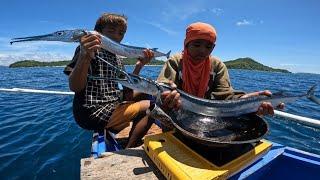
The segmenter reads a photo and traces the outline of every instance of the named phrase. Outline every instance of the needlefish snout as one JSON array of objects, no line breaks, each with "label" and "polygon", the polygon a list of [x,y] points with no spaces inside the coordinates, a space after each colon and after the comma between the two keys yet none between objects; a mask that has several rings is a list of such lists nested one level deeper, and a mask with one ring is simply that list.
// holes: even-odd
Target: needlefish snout
[{"label": "needlefish snout", "polygon": [[[77,29],[73,30],[65,30],[57,31],[53,33],[42,35],[25,37],[15,38],[14,37],[10,43],[11,44],[19,42],[38,41],[49,41],[72,42],[80,42],[80,38],[85,35],[90,34],[100,34],[101,36],[101,44],[102,48],[115,54],[121,56],[129,58],[135,58],[144,57],[144,50],[149,48],[133,46],[131,46],[119,43],[101,34],[96,31],[89,31],[82,29]],[[164,53],[157,50],[157,48],[151,48],[151,49],[154,53],[154,57],[158,57],[165,56],[169,58],[171,51]]]},{"label": "needlefish snout", "polygon": [[11,44],[19,42],[34,41],[52,41],[71,42],[79,42],[81,37],[87,34],[88,33],[84,30],[79,29],[77,30],[67,30],[57,31],[53,33],[43,35],[33,36],[23,37],[17,38],[13,38],[11,42],[9,43]]}]

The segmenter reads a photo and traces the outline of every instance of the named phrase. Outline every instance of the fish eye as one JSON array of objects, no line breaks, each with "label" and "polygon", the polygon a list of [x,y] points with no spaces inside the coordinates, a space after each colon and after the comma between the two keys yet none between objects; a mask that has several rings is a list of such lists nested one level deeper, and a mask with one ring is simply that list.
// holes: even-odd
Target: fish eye
[{"label": "fish eye", "polygon": [[59,31],[55,33],[57,34],[56,35],[60,36],[64,34],[64,32],[63,31]]},{"label": "fish eye", "polygon": [[139,81],[137,78],[133,78],[133,82],[136,83],[140,82]]},{"label": "fish eye", "polygon": [[132,83],[139,83],[140,79],[137,77],[132,77],[130,78]]}]

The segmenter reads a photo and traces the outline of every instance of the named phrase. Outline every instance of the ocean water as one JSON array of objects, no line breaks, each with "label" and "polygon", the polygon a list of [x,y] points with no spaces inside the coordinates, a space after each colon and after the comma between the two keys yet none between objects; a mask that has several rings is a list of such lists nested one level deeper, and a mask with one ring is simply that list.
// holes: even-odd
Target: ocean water
[{"label": "ocean water", "polygon": [[[0,179],[80,179],[80,158],[90,157],[91,139],[92,132],[83,130],[77,126],[73,119],[72,112],[72,96],[64,95],[52,95],[24,93],[0,92]],[[298,94],[304,93],[314,84],[320,84],[320,75],[314,74],[290,74],[263,72],[240,70],[230,70],[229,72],[234,89],[250,92],[267,89],[273,92],[280,91],[287,91],[291,93]],[[0,66],[0,88],[24,88],[65,91],[69,91],[67,76],[63,75],[63,67],[19,68],[13,69]],[[286,119],[275,117],[265,117],[270,127],[270,131],[266,137],[266,139],[299,149],[313,153],[320,154],[320,130],[303,125]],[[292,103],[286,105],[285,111],[294,114],[308,117],[320,120],[320,107],[304,98]],[[153,66],[148,66],[143,69],[142,74],[143,76],[155,79],[161,67]],[[320,96],[320,87],[316,90],[316,95]],[[127,70],[132,72],[132,67],[128,66]]]}]

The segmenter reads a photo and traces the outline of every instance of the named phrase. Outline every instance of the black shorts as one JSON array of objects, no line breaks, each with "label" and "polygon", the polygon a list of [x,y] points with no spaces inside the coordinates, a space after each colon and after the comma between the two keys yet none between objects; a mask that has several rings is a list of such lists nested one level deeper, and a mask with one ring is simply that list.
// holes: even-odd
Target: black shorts
[{"label": "black shorts", "polygon": [[[74,118],[77,124],[84,129],[89,130],[99,131],[103,131],[107,124],[112,113],[114,109],[112,104],[110,105],[109,104],[103,105],[98,105],[94,107],[89,108],[82,105],[82,103],[75,98],[74,97],[73,104],[73,112]],[[112,106],[111,108],[104,108],[101,110],[100,110],[98,115],[96,116],[93,115],[97,110],[100,106],[100,108],[106,106]]]}]

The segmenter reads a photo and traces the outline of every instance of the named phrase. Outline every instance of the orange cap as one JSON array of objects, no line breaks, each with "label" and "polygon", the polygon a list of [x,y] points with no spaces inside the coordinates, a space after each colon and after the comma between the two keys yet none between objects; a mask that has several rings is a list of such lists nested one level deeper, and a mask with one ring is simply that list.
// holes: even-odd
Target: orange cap
[{"label": "orange cap", "polygon": [[215,43],[216,39],[216,31],[214,27],[209,24],[200,22],[196,22],[189,25],[186,30],[186,37],[184,43],[185,47],[191,40],[202,39],[207,40],[213,43]]}]

